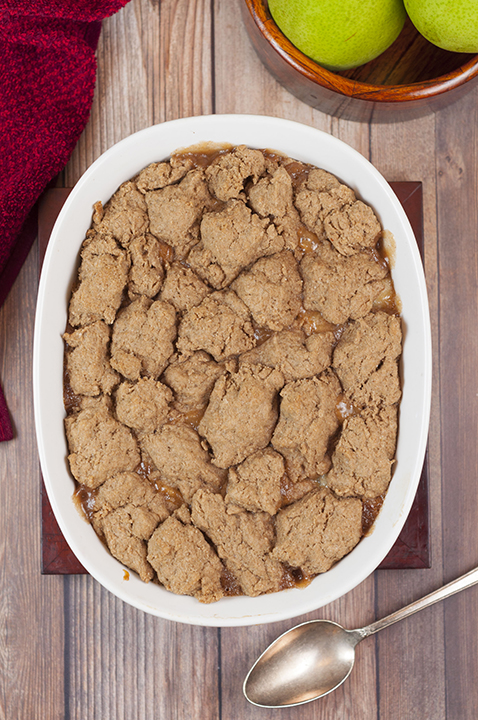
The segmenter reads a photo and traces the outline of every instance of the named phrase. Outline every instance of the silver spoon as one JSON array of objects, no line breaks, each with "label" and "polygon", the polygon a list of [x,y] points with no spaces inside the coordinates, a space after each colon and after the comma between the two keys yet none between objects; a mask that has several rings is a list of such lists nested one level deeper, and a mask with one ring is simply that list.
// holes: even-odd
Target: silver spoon
[{"label": "silver spoon", "polygon": [[331,621],[315,620],[301,624],[287,631],[274,641],[255,662],[244,681],[243,690],[246,698],[254,705],[274,708],[304,704],[330,693],[342,684],[351,673],[355,658],[355,646],[363,639],[390,625],[411,615],[420,610],[478,583],[478,567],[452,582],[382,619],[360,629],[348,630]]}]

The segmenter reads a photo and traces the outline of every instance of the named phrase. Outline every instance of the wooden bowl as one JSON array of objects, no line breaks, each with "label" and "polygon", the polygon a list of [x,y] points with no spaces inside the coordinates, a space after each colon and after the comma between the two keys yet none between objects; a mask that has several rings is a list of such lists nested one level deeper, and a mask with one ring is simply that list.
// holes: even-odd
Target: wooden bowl
[{"label": "wooden bowl", "polygon": [[355,69],[338,72],[328,71],[299,51],[281,32],[270,14],[267,0],[242,0],[241,4],[244,23],[252,43],[259,57],[270,72],[286,89],[307,104],[329,114],[348,119],[366,122],[372,120],[381,122],[403,120],[424,115],[437,110],[453,102],[470,90],[478,80],[478,55],[448,52],[433,45],[420,35],[408,19],[398,39],[377,58]]}]

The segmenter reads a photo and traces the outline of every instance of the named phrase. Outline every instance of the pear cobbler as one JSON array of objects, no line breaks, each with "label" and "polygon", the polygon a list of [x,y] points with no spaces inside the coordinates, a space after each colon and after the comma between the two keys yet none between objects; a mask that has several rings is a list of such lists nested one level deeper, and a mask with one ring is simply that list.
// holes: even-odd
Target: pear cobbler
[{"label": "pear cobbler", "polygon": [[65,339],[64,388],[69,466],[77,484],[76,499],[111,554],[144,581],[158,582],[173,593],[192,595],[206,604],[237,593],[255,596],[305,584],[351,551],[374,521],[390,482],[395,453],[400,385],[398,367],[402,337],[398,303],[393,287],[382,227],[372,209],[330,173],[270,151],[242,147],[198,148],[175,153],[168,161],[154,163],[123,184],[104,206],[98,201],[82,247],[78,275],[70,298]]}]

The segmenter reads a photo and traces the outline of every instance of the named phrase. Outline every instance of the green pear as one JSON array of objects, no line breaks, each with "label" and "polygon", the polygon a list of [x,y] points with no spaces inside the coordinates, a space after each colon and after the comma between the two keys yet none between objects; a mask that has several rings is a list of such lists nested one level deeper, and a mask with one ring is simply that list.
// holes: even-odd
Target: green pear
[{"label": "green pear", "polygon": [[399,35],[403,27],[406,16],[403,0],[269,0],[269,9],[274,20],[285,36],[300,50],[320,65],[332,70],[343,70],[358,66],[372,60],[388,48]]},{"label": "green pear", "polygon": [[430,42],[443,49],[456,52],[473,53],[478,53],[478,4],[476,0],[405,0],[405,6],[411,20],[419,32]]}]

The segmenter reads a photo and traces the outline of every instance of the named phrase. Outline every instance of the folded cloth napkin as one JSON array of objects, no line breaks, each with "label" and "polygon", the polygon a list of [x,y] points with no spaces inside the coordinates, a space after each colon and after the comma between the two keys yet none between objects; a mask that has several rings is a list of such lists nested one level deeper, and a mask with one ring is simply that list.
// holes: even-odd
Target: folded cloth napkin
[{"label": "folded cloth napkin", "polygon": [[[126,4],[129,0],[0,0],[0,49],[1,57],[0,116],[0,307],[5,299],[26,257],[36,235],[35,204],[43,191],[66,164],[87,122],[93,98],[96,73],[95,51],[100,33],[102,19],[113,14]],[[0,386],[0,441],[12,439],[13,433],[9,413]]]}]

